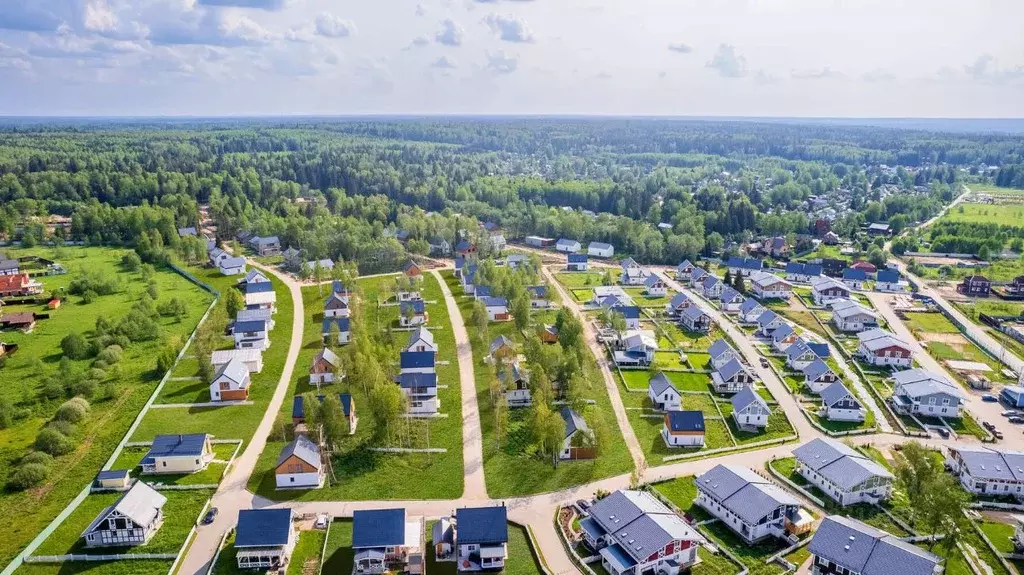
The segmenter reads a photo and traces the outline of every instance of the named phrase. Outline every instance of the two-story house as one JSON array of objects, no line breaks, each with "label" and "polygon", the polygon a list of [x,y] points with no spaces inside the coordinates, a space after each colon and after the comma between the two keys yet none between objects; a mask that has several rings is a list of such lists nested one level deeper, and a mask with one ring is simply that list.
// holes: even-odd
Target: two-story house
[{"label": "two-story house", "polygon": [[879,291],[898,293],[905,293],[908,289],[908,282],[902,279],[899,271],[895,269],[879,270],[876,275],[876,281],[873,287]]},{"label": "two-story house", "polygon": [[520,407],[527,407],[532,405],[532,399],[528,376],[518,361],[513,361],[512,363],[499,370],[497,375],[499,380],[503,387],[503,393],[509,407],[515,408]]},{"label": "two-story house", "polygon": [[812,555],[810,573],[816,575],[936,575],[942,571],[941,558],[911,543],[906,542],[886,532],[846,516],[832,515],[824,518],[807,548]]},{"label": "two-story house", "polygon": [[765,272],[754,272],[750,274],[750,282],[752,291],[757,298],[762,299],[789,299],[792,294],[792,285],[787,281],[773,274]]},{"label": "two-story house", "polygon": [[336,330],[335,340],[332,344],[344,345],[350,343],[351,339],[350,324],[350,317],[332,317],[334,318],[325,317],[322,322],[322,330],[321,334],[324,342],[330,343],[331,332]]},{"label": "two-story house", "polygon": [[722,290],[718,298],[719,306],[722,311],[732,313],[739,311],[741,306],[746,300],[744,296],[731,287],[726,286]]},{"label": "two-story house", "polygon": [[786,323],[774,312],[770,310],[764,310],[755,320],[758,326],[757,331],[759,334],[766,337],[771,335],[778,328]]},{"label": "two-story house", "polygon": [[234,543],[237,566],[241,570],[259,569],[264,571],[281,570],[286,567],[296,544],[298,536],[293,523],[294,519],[292,508],[280,508],[278,509],[243,509],[239,511]]},{"label": "two-story house", "polygon": [[798,463],[797,472],[829,497],[842,506],[863,503],[875,504],[888,499],[892,495],[894,475],[876,462],[841,442],[831,438],[817,438],[795,449],[793,453]]},{"label": "two-story house", "polygon": [[710,358],[710,362],[713,369],[717,370],[734,359],[740,359],[739,353],[723,338],[719,338],[709,346],[708,351]]},{"label": "two-story house", "polygon": [[567,256],[567,260],[566,267],[567,271],[578,272],[586,272],[589,268],[589,262],[587,254],[583,254],[569,253]]},{"label": "two-story house", "polygon": [[717,277],[712,275],[708,275],[701,281],[700,286],[701,292],[708,300],[718,300],[726,285]]},{"label": "two-story house", "polygon": [[332,293],[325,301],[323,308],[324,318],[333,318],[350,317],[351,312],[349,302],[349,298],[337,293]]},{"label": "two-story house", "polygon": [[961,388],[943,375],[918,368],[895,372],[892,376],[894,391],[889,401],[897,412],[923,416],[957,418],[961,416],[961,412],[967,398]]},{"label": "two-story house", "polygon": [[793,327],[789,323],[784,323],[772,332],[770,338],[773,348],[779,352],[783,352],[798,339],[798,335]]},{"label": "two-story house", "polygon": [[661,277],[655,274],[651,274],[644,282],[644,292],[647,296],[654,297],[662,297],[666,295],[668,290],[668,286]]},{"label": "two-story house", "polygon": [[838,375],[830,368],[826,362],[819,358],[815,358],[815,360],[805,366],[802,370],[804,377],[804,383],[812,393],[820,394],[822,390],[839,380]]},{"label": "two-story house", "polygon": [[273,286],[270,282],[255,282],[243,284],[244,288],[244,299],[247,309],[266,309],[273,310],[276,302],[276,295]]},{"label": "two-story house", "polygon": [[746,467],[721,464],[694,478],[698,493],[695,503],[706,510],[749,544],[771,537],[785,538],[790,532],[803,529],[800,505],[794,496]]},{"label": "two-story house", "polygon": [[848,299],[851,297],[851,290],[847,285],[829,277],[822,276],[813,280],[811,285],[812,297],[816,305],[823,306],[833,301]]},{"label": "two-story house", "polygon": [[806,283],[811,282],[822,275],[822,269],[820,264],[805,263],[799,262],[788,262],[785,267],[786,279],[791,282]]},{"label": "two-story house", "polygon": [[657,409],[665,411],[680,409],[681,403],[681,395],[674,385],[663,372],[658,372],[655,376],[649,379],[648,390],[648,394],[653,406]]},{"label": "two-story house", "polygon": [[833,312],[831,321],[838,330],[844,332],[858,332],[877,327],[878,321],[878,315],[872,310],[852,300],[841,300],[831,304]]},{"label": "two-story house", "polygon": [[891,333],[880,328],[875,328],[857,333],[859,342],[856,354],[867,363],[876,366],[910,367],[912,363],[912,350],[909,344]]},{"label": "two-story house", "polygon": [[730,399],[733,409],[732,416],[739,430],[750,432],[756,432],[766,427],[771,411],[765,400],[750,386],[745,386]]},{"label": "two-story house", "polygon": [[560,460],[592,459],[597,455],[594,446],[594,434],[587,424],[584,418],[577,412],[566,405],[559,411],[565,425],[565,431],[558,456]]},{"label": "two-story house", "polygon": [[689,331],[701,333],[709,331],[711,324],[711,319],[709,315],[704,312],[696,305],[692,305],[683,309],[679,317],[679,324]]},{"label": "two-story house", "polygon": [[302,489],[319,488],[323,486],[325,477],[325,471],[322,463],[320,450],[318,445],[303,435],[297,435],[294,440],[285,445],[279,455],[275,468],[275,484],[278,489]]},{"label": "two-story house", "polygon": [[739,274],[745,277],[752,273],[761,271],[763,267],[763,262],[755,258],[743,258],[733,256],[728,259],[726,264],[732,278]]},{"label": "two-story house", "polygon": [[671,317],[678,317],[685,308],[695,305],[687,295],[682,293],[677,293],[671,298],[669,303],[665,306],[665,313]]},{"label": "two-story house", "polygon": [[1020,501],[1024,499],[1024,454],[1016,451],[1008,451],[979,446],[958,446],[947,448],[946,464],[965,489],[972,494],[988,496],[1011,496]]},{"label": "two-story house", "polygon": [[974,297],[985,297],[989,295],[991,291],[992,282],[984,276],[975,274],[965,277],[958,286],[957,289],[961,294]]},{"label": "two-story house", "polygon": [[106,547],[127,547],[145,544],[154,536],[161,526],[164,518],[163,509],[167,498],[142,481],[137,481],[115,500],[113,504],[103,509],[84,531],[81,536],[87,548]]},{"label": "two-story house", "polygon": [[712,373],[712,384],[716,393],[737,393],[754,383],[755,379],[748,369],[734,357],[723,365],[723,366]]},{"label": "two-story house", "polygon": [[209,387],[211,402],[228,401],[243,401],[247,399],[250,385],[250,376],[249,369],[241,358],[233,358],[217,369],[214,378]]},{"label": "two-story house", "polygon": [[321,349],[313,359],[309,371],[309,381],[310,385],[315,386],[319,384],[331,384],[343,377],[338,373],[341,366],[341,358],[330,349],[325,347]]},{"label": "two-story house", "polygon": [[757,323],[758,319],[767,311],[757,300],[749,298],[740,304],[738,311],[738,319],[740,323],[749,324]]},{"label": "two-story house", "polygon": [[400,353],[400,372],[396,379],[407,400],[407,412],[411,415],[434,415],[439,411],[440,405],[438,394],[434,352],[415,352],[408,351]]},{"label": "two-story house", "polygon": [[705,435],[705,425],[703,412],[692,410],[670,410],[665,413],[662,430],[662,437],[669,448],[680,447],[699,447],[704,445]]},{"label": "two-story house", "polygon": [[454,530],[455,559],[458,572],[470,572],[502,570],[508,557],[508,528],[506,507],[496,506],[469,508],[458,508],[455,513]]},{"label": "two-story house", "polygon": [[432,352],[436,354],[438,348],[433,335],[426,327],[419,327],[412,331],[406,344],[402,351],[425,352]]},{"label": "two-story house", "polygon": [[684,259],[675,269],[674,276],[677,281],[684,282],[688,282],[695,267],[690,261]]},{"label": "two-story house", "polygon": [[860,290],[864,290],[869,278],[866,271],[862,269],[848,268],[842,272],[842,282],[851,289]]},{"label": "two-story house", "polygon": [[249,321],[235,322],[233,329],[233,335],[236,349],[249,349],[266,350],[270,344],[266,321],[258,320],[251,320]]},{"label": "two-story house", "polygon": [[426,324],[428,320],[428,314],[423,300],[414,300],[410,301],[403,301],[399,303],[399,325],[402,327],[415,327]]},{"label": "two-story house", "polygon": [[829,421],[856,422],[863,422],[866,418],[866,410],[858,398],[840,381],[836,381],[820,391],[821,411]]}]

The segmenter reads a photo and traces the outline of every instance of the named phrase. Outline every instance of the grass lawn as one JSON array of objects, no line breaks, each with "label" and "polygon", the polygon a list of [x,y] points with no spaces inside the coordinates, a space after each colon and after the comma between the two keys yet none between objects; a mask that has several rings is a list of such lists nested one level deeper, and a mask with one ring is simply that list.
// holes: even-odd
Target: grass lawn
[{"label": "grass lawn", "polygon": [[[595,272],[565,272],[555,274],[555,278],[564,286],[569,289],[578,288],[588,288],[602,285],[602,274]],[[461,292],[452,292],[456,294]]]},{"label": "grass lawn", "polygon": [[[113,386],[112,399],[93,401],[88,419],[77,427],[78,448],[51,465],[49,480],[37,489],[21,492],[5,490],[0,494],[0,518],[6,519],[6,536],[0,546],[0,563],[5,564],[69,503],[103,466],[151,394],[162,373],[155,373],[155,356],[164,344],[162,339],[184,341],[212,301],[213,296],[170,269],[160,268],[153,276],[158,291],[157,304],[175,297],[185,303],[187,313],[180,323],[171,318],[154,318],[161,327],[161,339],[136,343],[128,347],[114,369],[108,369],[104,384]],[[0,431],[0,484],[6,484],[10,474],[18,468],[17,461],[26,454],[37,433],[66,398],[46,399],[39,394],[42,384],[58,371],[61,357],[60,340],[69,333],[81,333],[89,337],[98,316],[116,322],[127,313],[146,288],[140,274],[128,272],[120,266],[120,259],[128,250],[101,247],[21,248],[10,247],[2,249],[12,257],[39,256],[62,263],[69,274],[38,277],[48,293],[65,288],[86,269],[117,280],[120,290],[112,294],[97,296],[93,303],[83,304],[78,296],[71,296],[59,310],[46,310],[45,306],[13,305],[4,307],[5,312],[26,311],[50,314],[50,319],[40,320],[32,333],[4,332],[4,343],[19,344],[19,352],[9,357],[0,371],[0,398],[10,402],[27,415]],[[90,359],[71,361],[74,372],[83,372],[92,365]]]},{"label": "grass lawn", "polygon": [[679,352],[673,351],[655,351],[654,364],[655,368],[680,369],[686,369],[690,367],[681,360]]},{"label": "grass lawn", "polygon": [[[681,391],[693,391],[708,392],[712,389],[710,385],[710,377],[708,374],[683,372],[665,372],[666,377]],[[623,381],[628,388],[633,389],[641,389],[646,392],[649,380],[653,374],[645,370],[629,370],[621,372]]]},{"label": "grass lawn", "polygon": [[863,445],[858,447],[858,450],[880,465],[891,471],[893,470],[892,464],[886,459],[881,451],[874,447],[869,445]]},{"label": "grass lawn", "polygon": [[[992,570],[988,571],[982,566],[982,572],[987,572],[993,575],[1007,575],[1011,573],[1005,569],[981,538],[973,529],[965,529],[961,538],[962,543],[977,552],[977,557]],[[973,575],[974,571],[969,566],[961,551],[955,548],[951,550],[940,543],[929,549],[925,542],[917,545],[946,559],[944,574],[949,575]]]},{"label": "grass lawn", "polygon": [[1014,526],[1008,524],[985,520],[978,525],[999,552],[1004,553],[1015,553],[1014,543],[1010,540],[1014,533]]},{"label": "grass lawn", "polygon": [[701,532],[718,545],[731,551],[747,568],[750,575],[774,575],[784,573],[784,569],[776,563],[766,565],[764,561],[785,547],[781,544],[776,542],[775,538],[769,538],[768,542],[755,545],[748,545],[726,526],[720,522],[716,522],[700,527]]},{"label": "grass lawn", "polygon": [[326,530],[314,529],[299,532],[298,540],[286,570],[286,575],[302,575],[319,572],[322,552],[327,534]]},{"label": "grass lawn", "polygon": [[905,312],[906,319],[905,322],[908,328],[913,332],[946,333],[952,334],[959,333],[958,328],[941,313],[919,312]]},{"label": "grass lawn", "polygon": [[[428,303],[429,324],[439,349],[437,360],[449,363],[437,366],[439,384],[449,386],[439,390],[440,412],[449,415],[443,418],[405,420],[408,443],[401,446],[444,448],[448,452],[436,454],[415,453],[393,454],[369,451],[373,447],[400,446],[397,442],[385,445],[376,435],[367,393],[361,386],[345,381],[333,385],[331,391],[352,393],[359,419],[355,434],[344,440],[332,459],[334,480],[320,490],[277,490],[273,470],[278,456],[286,442],[277,437],[268,442],[249,481],[249,489],[267,498],[280,501],[338,499],[361,500],[392,499],[443,499],[459,497],[463,488],[461,413],[461,392],[455,341],[440,286],[432,274],[426,274],[422,286],[423,297]],[[302,288],[306,317],[303,344],[287,397],[281,408],[281,415],[290,420],[293,397],[313,390],[308,381],[308,365],[322,348],[321,329],[322,303],[330,286],[325,286],[324,295],[314,286]],[[390,326],[398,317],[398,307],[375,307],[379,294],[394,279],[392,275],[357,280],[362,295],[352,314],[364,315],[368,325]],[[382,328],[383,343],[391,349],[396,362],[409,336],[407,332],[391,332]]]},{"label": "grass lawn", "polygon": [[678,324],[670,322],[660,322],[660,326],[664,329],[669,338],[675,342],[676,346],[681,348],[688,352],[702,352],[707,350],[715,340],[722,337],[722,333],[717,326],[713,326],[711,330],[707,333],[692,332],[681,328]]},{"label": "grass lawn", "polygon": [[671,301],[671,296],[650,296],[645,294],[645,288],[639,287],[630,287],[623,290],[632,297],[635,302],[639,307],[658,308],[663,309]]},{"label": "grass lawn", "polygon": [[[176,553],[183,544],[188,533],[197,520],[206,502],[213,495],[211,490],[161,491],[167,499],[164,509],[164,523],[148,543],[131,549],[140,553]],[[122,494],[118,493],[90,494],[34,552],[38,555],[57,555],[69,553],[80,553],[101,554],[110,553],[109,548],[99,549],[87,549],[81,539],[82,533],[102,510],[113,503]]]},{"label": "grass lawn", "polygon": [[951,221],[977,223],[996,224],[1001,226],[1024,227],[1024,205],[1015,203],[995,205],[985,204],[972,204],[964,203],[944,213],[940,221]]},{"label": "grass lawn", "polygon": [[68,562],[57,564],[23,564],[14,572],[20,575],[166,575],[172,564],[171,560],[136,560],[132,561],[92,562]]},{"label": "grass lawn", "polygon": [[[661,434],[664,418],[654,412],[646,412],[659,416],[655,417],[644,417],[641,411],[631,410],[627,412],[628,418],[649,465],[654,466],[664,463],[663,459],[668,456],[673,456],[713,449],[733,447],[726,424],[718,419],[705,419],[705,444],[702,448],[690,447],[677,447],[669,448],[665,443]],[[704,412],[708,416],[713,415],[717,417],[717,412]]]},{"label": "grass lawn", "polygon": [[651,485],[651,488],[669,500],[682,511],[688,514],[697,521],[702,521],[712,518],[712,515],[694,502],[698,494],[697,487],[693,476],[686,476]]},{"label": "grass lawn", "polygon": [[577,302],[586,303],[593,299],[593,290],[585,288],[577,288],[569,290],[573,297]]},{"label": "grass lawn", "polygon": [[786,437],[794,435],[795,433],[784,412],[776,406],[768,418],[767,426],[763,430],[753,433],[740,431],[731,415],[733,410],[731,402],[719,402],[719,406],[731,431],[738,444],[742,445]]},{"label": "grass lawn", "polygon": [[[115,462],[111,469],[130,469],[133,477],[140,477],[147,483],[153,484],[198,485],[218,484],[228,464],[215,462],[208,465],[206,469],[193,474],[177,475],[140,475],[139,463],[148,451],[148,447],[126,447]],[[215,460],[227,462],[231,458],[238,444],[213,444]]]},{"label": "grass lawn", "polygon": [[226,540],[222,549],[212,570],[211,575],[236,575],[246,573],[251,573],[251,571],[243,570],[239,569],[237,565],[237,556],[236,551],[233,545],[234,541],[234,534],[232,533]]}]

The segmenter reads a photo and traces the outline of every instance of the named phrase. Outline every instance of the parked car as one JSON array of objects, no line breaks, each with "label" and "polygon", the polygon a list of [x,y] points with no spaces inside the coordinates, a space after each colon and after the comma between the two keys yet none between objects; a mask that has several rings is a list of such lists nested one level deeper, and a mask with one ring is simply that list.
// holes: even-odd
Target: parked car
[{"label": "parked car", "polygon": [[999,440],[1002,440],[1004,436],[1002,432],[998,430],[993,430],[992,432],[994,437]]},{"label": "parked car", "polygon": [[769,364],[767,359],[763,357],[760,358],[760,363],[762,368],[768,368]]},{"label": "parked car", "polygon": [[999,402],[998,397],[995,396],[991,394],[984,394],[981,399],[985,402]]},{"label": "parked car", "polygon": [[327,529],[328,525],[330,521],[330,517],[326,514],[322,514],[317,516],[314,524],[314,528],[319,529]]},{"label": "parked car", "polygon": [[1012,416],[1016,414],[1016,411],[1010,410],[1001,412],[1002,417],[1008,417]]},{"label": "parked car", "polygon": [[1024,423],[1024,417],[1017,415],[1013,415],[1008,418],[1009,423],[1018,424]]},{"label": "parked car", "polygon": [[938,428],[937,431],[940,436],[945,439],[948,439],[950,436],[949,431],[945,428]]},{"label": "parked car", "polygon": [[995,430],[995,426],[992,423],[985,421],[983,422],[982,423],[983,427],[991,431]]},{"label": "parked car", "polygon": [[218,514],[218,507],[211,507],[204,516],[202,522],[204,524],[212,524]]}]

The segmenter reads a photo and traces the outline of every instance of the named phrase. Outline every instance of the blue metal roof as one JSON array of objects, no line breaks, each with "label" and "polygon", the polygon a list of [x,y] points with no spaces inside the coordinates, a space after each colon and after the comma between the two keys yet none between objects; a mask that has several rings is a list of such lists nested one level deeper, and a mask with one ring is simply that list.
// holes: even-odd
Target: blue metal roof
[{"label": "blue metal roof", "polygon": [[292,527],[292,511],[289,507],[281,509],[244,509],[239,511],[238,522],[235,537],[235,547],[260,547],[284,545],[288,543]]},{"label": "blue metal roof", "polygon": [[867,279],[867,275],[864,270],[848,268],[843,271],[842,280],[860,281],[864,281]]},{"label": "blue metal roof", "polygon": [[588,254],[568,254],[567,258],[568,263],[587,263],[588,259]]},{"label": "blue metal roof", "polygon": [[640,315],[640,308],[637,306],[616,306],[611,309],[622,314],[625,319],[639,319]]},{"label": "blue metal roof", "polygon": [[356,549],[405,545],[405,508],[396,509],[370,510],[357,510],[353,512],[353,522],[352,547]]},{"label": "blue metal roof", "polygon": [[624,570],[634,567],[637,563],[631,556],[626,553],[620,545],[616,543],[616,544],[606,547],[602,550],[602,554],[606,553]]},{"label": "blue metal roof", "polygon": [[508,307],[508,302],[506,298],[496,297],[483,297],[482,301],[486,307]]},{"label": "blue metal roof", "polygon": [[336,318],[325,318],[322,323],[322,333],[326,334],[330,333],[331,325],[334,324],[338,325],[339,332],[344,333],[349,331],[350,327],[350,318],[346,317],[338,317]]},{"label": "blue metal roof", "polygon": [[828,358],[830,354],[829,353],[829,348],[828,344],[824,343],[807,342],[807,346],[820,358]]},{"label": "blue metal roof", "polygon": [[495,506],[491,507],[469,508],[460,508],[456,510],[456,537],[458,545],[471,544],[487,544],[506,543],[508,539],[507,515],[505,506]]},{"label": "blue metal roof", "polygon": [[273,292],[275,287],[269,282],[252,282],[244,284],[246,294],[263,293]]},{"label": "blue metal roof", "polygon": [[547,297],[548,290],[546,285],[536,285],[534,286],[528,286],[527,289],[530,294],[536,298],[540,298]]},{"label": "blue metal roof", "polygon": [[96,479],[99,481],[104,480],[124,479],[129,476],[130,472],[129,470],[106,470],[98,472]]},{"label": "blue metal roof", "polygon": [[[302,395],[297,395],[293,398],[292,417],[295,418],[304,419],[304,400]],[[350,393],[338,393],[344,416],[349,418],[351,411],[352,401],[352,397]],[[323,401],[324,397],[323,395],[318,395],[317,398],[321,401]]]},{"label": "blue metal roof", "polygon": [[402,373],[397,376],[397,381],[400,387],[405,389],[428,388],[433,388],[437,386],[437,373]]},{"label": "blue metal roof", "polygon": [[257,332],[266,331],[266,322],[263,320],[250,320],[246,321],[236,321],[234,325],[234,330],[236,333],[243,332]]},{"label": "blue metal roof", "polygon": [[154,438],[153,444],[148,452],[141,462],[143,464],[152,464],[155,457],[190,457],[202,455],[208,434],[188,434],[186,435],[159,435]]},{"label": "blue metal roof", "polygon": [[338,280],[332,281],[332,292],[335,293],[347,294],[348,290],[342,281]]},{"label": "blue metal roof", "polygon": [[727,267],[754,270],[758,270],[762,269],[763,265],[761,260],[754,258],[742,258],[734,256],[728,259],[727,263]]},{"label": "blue metal roof", "polygon": [[425,311],[425,302],[422,300],[414,300],[412,301],[405,301],[400,303],[400,314],[405,315],[410,310],[416,314],[423,314]]},{"label": "blue metal roof", "polygon": [[705,432],[705,425],[703,412],[699,411],[667,411],[670,431],[677,432]]},{"label": "blue metal roof", "polygon": [[900,273],[896,270],[891,270],[887,269],[878,271],[876,277],[878,282],[887,283],[896,283],[900,281]]},{"label": "blue metal roof", "polygon": [[470,250],[473,246],[469,241],[463,240],[458,243],[455,248],[456,251],[466,251]]},{"label": "blue metal roof", "polygon": [[491,290],[490,286],[481,285],[476,287],[474,294],[475,297],[480,298],[489,297],[491,294]]},{"label": "blue metal roof", "polygon": [[414,369],[419,368],[434,367],[435,363],[435,353],[430,351],[420,352],[406,351],[400,353],[400,365],[401,369]]}]

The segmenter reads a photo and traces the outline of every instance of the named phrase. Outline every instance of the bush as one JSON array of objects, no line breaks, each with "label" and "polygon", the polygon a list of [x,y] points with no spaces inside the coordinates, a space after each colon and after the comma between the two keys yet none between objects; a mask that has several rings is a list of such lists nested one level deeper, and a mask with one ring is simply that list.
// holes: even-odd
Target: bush
[{"label": "bush", "polygon": [[72,359],[78,360],[87,358],[91,353],[91,347],[89,343],[83,335],[79,333],[70,333],[63,338],[60,343],[63,354]]},{"label": "bush", "polygon": [[59,407],[55,415],[55,420],[72,423],[78,423],[85,419],[89,409],[88,402],[81,398],[75,398],[66,402]]},{"label": "bush", "polygon": [[38,450],[53,456],[59,456],[72,452],[75,447],[74,442],[58,430],[52,427],[45,427],[39,433],[35,441],[35,446]]},{"label": "bush", "polygon": [[82,295],[81,302],[84,304],[90,304],[94,302],[98,296],[96,292],[92,290],[86,290]]},{"label": "bush", "polygon": [[103,369],[94,366],[93,368],[88,371],[87,377],[95,382],[101,382],[107,378],[107,373]]},{"label": "bush", "polygon": [[47,427],[54,429],[64,435],[70,437],[76,432],[76,428],[71,422],[60,420],[51,420],[47,425]]},{"label": "bush", "polygon": [[97,359],[104,361],[107,365],[117,363],[122,359],[123,353],[123,348],[116,344],[110,344],[98,354]]},{"label": "bush", "polygon": [[54,461],[53,457],[45,453],[38,451],[32,451],[23,457],[22,457],[20,462],[23,464],[37,464],[48,465]]},{"label": "bush", "polygon": [[105,361],[101,360],[97,360],[92,363],[92,368],[100,370],[106,370],[111,366]]},{"label": "bush", "polygon": [[48,475],[48,470],[46,466],[38,463],[32,463],[28,464],[24,464],[15,471],[10,478],[8,484],[11,489],[18,490],[24,490],[39,485],[45,481]]},{"label": "bush", "polygon": [[97,386],[97,382],[86,377],[81,377],[76,380],[69,383],[66,390],[67,395],[72,396],[81,396],[87,398],[91,398],[95,393]]}]

